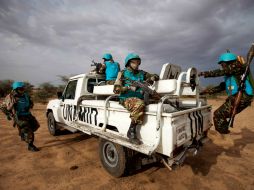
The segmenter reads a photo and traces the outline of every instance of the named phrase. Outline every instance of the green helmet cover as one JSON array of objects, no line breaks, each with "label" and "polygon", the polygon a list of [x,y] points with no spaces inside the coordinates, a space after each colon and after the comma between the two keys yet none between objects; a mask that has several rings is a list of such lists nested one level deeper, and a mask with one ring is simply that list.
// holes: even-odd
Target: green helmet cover
[{"label": "green helmet cover", "polygon": [[218,63],[219,64],[222,62],[227,62],[237,60],[237,56],[235,54],[227,52],[228,53],[224,53],[220,55]]},{"label": "green helmet cover", "polygon": [[109,53],[105,53],[102,58],[102,59],[111,60],[113,58],[111,54]]},{"label": "green helmet cover", "polygon": [[132,59],[137,59],[141,60],[138,54],[134,53],[129,53],[125,59],[125,67],[127,67],[128,62]]},{"label": "green helmet cover", "polygon": [[25,86],[26,85],[22,82],[16,81],[12,84],[12,89],[15,90],[18,88],[21,88]]}]

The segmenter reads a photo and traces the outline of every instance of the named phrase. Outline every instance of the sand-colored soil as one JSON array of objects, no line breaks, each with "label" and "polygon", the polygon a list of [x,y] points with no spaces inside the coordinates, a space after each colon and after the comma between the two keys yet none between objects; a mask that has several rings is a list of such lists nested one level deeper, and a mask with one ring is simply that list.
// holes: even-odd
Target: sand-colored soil
[{"label": "sand-colored soil", "polygon": [[[131,190],[146,189],[195,190],[200,189],[211,190],[254,190],[254,104],[236,116],[235,127],[231,130],[231,134],[222,136],[212,129],[209,133],[210,141],[197,156],[187,158],[184,165],[180,169],[171,172],[160,163],[150,165],[129,176],[120,178],[115,178],[109,175],[104,169],[99,161],[98,148],[98,139],[81,133],[77,133],[73,134],[64,132],[59,136],[54,137],[49,134],[47,128],[47,121],[45,115],[45,105],[36,104],[33,113],[37,118],[41,125],[40,129],[36,132],[36,138],[35,143],[41,150],[35,153],[28,151],[25,143],[21,141],[17,133],[17,129],[13,128],[11,122],[6,120],[2,113],[0,115],[0,190],[70,190],[93,189],[104,189],[108,190],[112,189]],[[223,99],[209,100],[215,109],[223,103]]]}]

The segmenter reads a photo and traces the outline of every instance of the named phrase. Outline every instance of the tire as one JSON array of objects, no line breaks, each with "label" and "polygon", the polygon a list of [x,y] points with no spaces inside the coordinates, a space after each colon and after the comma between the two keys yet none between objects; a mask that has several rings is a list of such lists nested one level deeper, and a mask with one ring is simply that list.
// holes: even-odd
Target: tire
[{"label": "tire", "polygon": [[101,138],[100,137],[99,146],[99,154],[101,162],[106,171],[110,174],[115,177],[120,177],[124,175],[125,173],[127,160],[125,151],[123,146],[119,145]]},{"label": "tire", "polygon": [[54,136],[57,135],[58,130],[57,127],[55,119],[52,112],[49,112],[47,117],[48,121],[48,129],[50,134]]}]

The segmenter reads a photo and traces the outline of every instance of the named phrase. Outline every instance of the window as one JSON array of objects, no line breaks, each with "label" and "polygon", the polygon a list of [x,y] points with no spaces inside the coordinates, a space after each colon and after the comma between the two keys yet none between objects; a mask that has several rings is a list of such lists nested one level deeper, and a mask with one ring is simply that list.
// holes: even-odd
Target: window
[{"label": "window", "polygon": [[77,80],[73,80],[75,81],[70,81],[67,86],[65,90],[64,96],[63,94],[64,99],[74,99],[75,97],[76,88],[77,84]]},{"label": "window", "polygon": [[[91,93],[93,93],[94,86],[97,86],[101,81],[105,81],[105,79],[97,79],[97,80],[94,78],[89,78],[87,84],[87,91]],[[98,84],[97,82],[98,80]]]}]

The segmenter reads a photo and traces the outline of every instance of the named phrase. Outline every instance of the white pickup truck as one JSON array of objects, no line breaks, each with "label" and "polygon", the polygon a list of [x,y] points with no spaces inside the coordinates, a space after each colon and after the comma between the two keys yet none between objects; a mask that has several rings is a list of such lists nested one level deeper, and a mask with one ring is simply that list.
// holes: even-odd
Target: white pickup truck
[{"label": "white pickup truck", "polygon": [[127,137],[127,132],[131,122],[130,113],[118,102],[118,96],[113,93],[113,85],[105,85],[105,76],[93,73],[82,74],[71,77],[63,93],[59,94],[59,98],[48,102],[46,114],[48,121],[48,128],[51,135],[56,135],[59,129],[63,127],[73,132],[80,131],[90,135],[94,135],[99,137],[99,151],[100,159],[104,168],[113,176],[119,177],[134,169],[139,168],[143,164],[153,161],[162,161],[169,169],[182,164],[188,152],[196,153],[207,139],[207,133],[212,125],[211,114],[211,106],[207,105],[206,100],[199,97],[199,87],[197,74],[197,70],[193,68],[188,69],[187,72],[181,72],[181,67],[168,63],[163,65],[160,75],[160,80],[148,87],[159,93],[162,98],[158,101],[150,100],[150,102],[146,107],[144,121],[137,131],[138,138],[142,141],[141,145],[132,144]]}]

